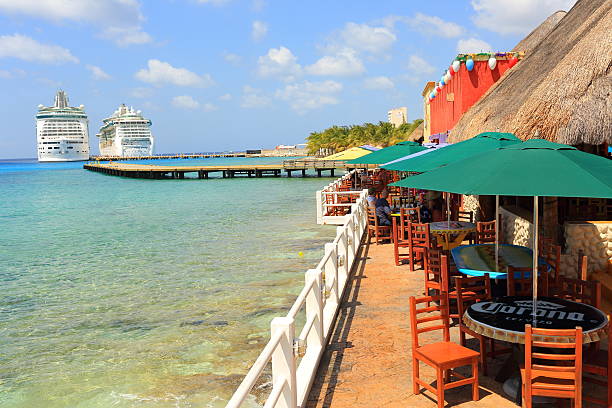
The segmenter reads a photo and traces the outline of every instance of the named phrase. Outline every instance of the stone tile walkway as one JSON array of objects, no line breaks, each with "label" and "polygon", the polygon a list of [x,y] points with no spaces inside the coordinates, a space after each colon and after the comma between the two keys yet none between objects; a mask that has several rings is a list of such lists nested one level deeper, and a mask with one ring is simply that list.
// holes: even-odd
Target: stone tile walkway
[{"label": "stone tile walkway", "polygon": [[[418,395],[412,395],[411,338],[409,323],[408,298],[413,295],[421,297],[423,289],[423,272],[419,270],[411,273],[407,265],[396,267],[393,260],[393,245],[362,245],[361,259],[354,272],[348,292],[344,299],[328,349],[322,358],[317,377],[310,394],[307,408],[436,407],[435,396],[427,390]],[[478,407],[513,408],[518,406],[505,397],[498,382],[490,375],[486,376],[480,374],[480,401],[471,401],[471,387],[460,387],[446,392],[447,407]],[[421,364],[421,375],[431,383],[435,381],[435,371]],[[505,357],[500,356],[489,365],[490,373],[498,373]],[[451,339],[458,343],[458,327],[451,327]],[[439,332],[427,333],[434,342]]]}]

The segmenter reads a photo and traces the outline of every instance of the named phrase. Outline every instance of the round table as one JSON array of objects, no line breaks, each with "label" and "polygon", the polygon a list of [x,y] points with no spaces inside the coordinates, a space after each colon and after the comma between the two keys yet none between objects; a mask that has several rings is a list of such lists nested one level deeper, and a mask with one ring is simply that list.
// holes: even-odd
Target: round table
[{"label": "round table", "polygon": [[[507,296],[488,301],[475,303],[468,308],[463,317],[463,323],[473,331],[484,336],[513,343],[524,344],[524,324],[533,324],[531,315],[533,302],[532,297],[520,296]],[[572,329],[578,326],[583,327],[583,342],[587,343],[599,341],[605,336],[608,320],[604,312],[589,305],[564,299],[549,297],[542,297],[537,300],[538,309],[537,327],[551,329]],[[537,341],[546,341],[541,338]]]},{"label": "round table", "polygon": [[[525,358],[519,350],[519,345],[525,343],[525,335],[524,330],[525,324],[533,324],[532,314],[533,298],[525,296],[507,296],[473,304],[467,309],[462,318],[463,323],[469,328],[478,334],[498,340],[514,343],[512,356],[507,360],[497,376],[496,380],[504,383],[503,388],[505,393],[513,397],[517,404],[521,406],[521,379],[518,373],[518,366]],[[551,329],[573,329],[578,326],[583,328],[583,343],[589,343],[599,341],[606,335],[608,320],[605,314],[600,310],[592,306],[564,299],[548,297],[537,298],[537,327]],[[553,340],[545,336],[534,336],[535,341],[548,341]],[[551,401],[541,396],[538,400],[542,403]],[[555,336],[554,341],[564,340],[558,336]],[[568,337],[567,342],[573,340]]]},{"label": "round table", "polygon": [[473,223],[462,221],[440,221],[430,223],[430,232],[440,237],[441,239],[439,243],[443,249],[448,251],[461,245],[467,234],[476,231],[476,225]]}]

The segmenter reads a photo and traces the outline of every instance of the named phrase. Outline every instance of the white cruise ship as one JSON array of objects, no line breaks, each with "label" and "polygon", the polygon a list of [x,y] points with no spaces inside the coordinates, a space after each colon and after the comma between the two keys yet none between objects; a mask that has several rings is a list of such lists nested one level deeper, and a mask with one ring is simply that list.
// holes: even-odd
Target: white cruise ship
[{"label": "white cruise ship", "polygon": [[68,97],[64,91],[59,90],[55,97],[54,105],[49,107],[39,105],[36,117],[38,161],[42,162],[65,161],[80,161],[89,159],[88,120],[83,104],[77,107],[68,107]]},{"label": "white cruise ship", "polygon": [[98,133],[100,154],[104,156],[119,156],[123,157],[146,156],[153,155],[154,141],[150,128],[152,122],[142,116],[141,111],[135,111],[123,104],[108,118],[103,120],[103,125]]}]

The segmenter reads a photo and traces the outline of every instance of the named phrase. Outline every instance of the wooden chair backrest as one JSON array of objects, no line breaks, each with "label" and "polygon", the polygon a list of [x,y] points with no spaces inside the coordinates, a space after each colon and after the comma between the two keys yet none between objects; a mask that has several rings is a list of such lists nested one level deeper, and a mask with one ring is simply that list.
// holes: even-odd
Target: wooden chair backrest
[{"label": "wooden chair backrest", "polygon": [[[447,292],[436,296],[429,296],[418,298],[412,296],[409,298],[410,320],[413,350],[420,347],[419,340],[419,334],[432,331],[442,330],[442,341],[450,342],[449,322],[448,299]],[[420,317],[422,313],[430,313],[430,316]],[[416,307],[424,304],[426,307]],[[439,324],[432,324],[432,322],[439,322]],[[433,305],[427,306],[427,304],[431,304],[433,301]]]},{"label": "wooden chair backrest", "polygon": [[[573,373],[573,384],[564,385],[556,384],[551,386],[550,391],[564,392],[571,392],[577,389],[580,396],[582,381],[582,356],[583,338],[582,327],[577,327],[573,329],[549,329],[533,328],[529,324],[525,326],[525,379],[532,379],[532,370],[541,370],[548,371],[551,376],[560,373]],[[531,381],[525,380],[526,396],[532,395]],[[555,337],[564,337],[559,342],[555,341]],[[567,342],[567,337],[573,338],[572,342]],[[544,335],[546,341],[539,341]],[[537,391],[545,391],[539,386]],[[536,338],[533,336],[542,336]],[[555,394],[547,394],[553,396]]]},{"label": "wooden chair backrest", "polygon": [[577,277],[578,279],[587,280],[588,276],[588,257],[584,255],[583,251],[579,249],[578,258],[578,268]]},{"label": "wooden chair backrest", "polygon": [[474,217],[473,212],[469,211],[458,211],[457,216],[457,221],[463,221],[473,223],[474,221]]},{"label": "wooden chair backrest", "polygon": [[449,292],[449,262],[447,257],[440,249],[430,249],[427,250],[427,258],[425,268],[425,280],[428,282],[434,282],[440,284],[441,292]]},{"label": "wooden chair backrest", "polygon": [[400,208],[400,213],[403,220],[404,218],[408,221],[420,224],[421,223],[420,214],[420,209],[417,207],[411,207],[407,208]]},{"label": "wooden chair backrest", "polygon": [[477,243],[481,244],[484,243],[494,243],[496,235],[496,220],[486,222],[477,222],[477,231],[476,235]]},{"label": "wooden chair backrest", "polygon": [[[532,267],[516,267],[508,266],[507,271],[507,296],[531,296],[533,292]],[[546,266],[539,266],[538,285],[538,294],[541,296],[548,296],[548,274],[546,270]]]},{"label": "wooden chair backrest", "polygon": [[560,267],[561,248],[562,247],[553,243],[552,239],[548,238],[541,238],[539,246],[539,256],[543,258],[552,268],[549,277],[552,285],[557,286],[560,275],[559,271]]},{"label": "wooden chair backrest", "polygon": [[369,227],[376,228],[378,227],[378,219],[376,213],[376,208],[373,206],[369,206],[367,207],[368,225]]},{"label": "wooden chair backrest", "polygon": [[558,294],[559,297],[582,303],[588,304],[596,308],[600,308],[601,302],[601,283],[596,281],[589,281],[564,277],[563,276],[559,278]]},{"label": "wooden chair backrest", "polygon": [[455,282],[457,297],[458,312],[460,321],[464,313],[471,304],[485,300],[489,300],[492,298],[491,285],[489,274],[484,276],[476,276],[472,277],[466,276],[459,276],[455,277]]},{"label": "wooden chair backrest", "polygon": [[412,246],[417,246],[429,248],[430,246],[430,225],[426,223],[417,223],[409,222],[408,228],[409,230],[409,244]]}]

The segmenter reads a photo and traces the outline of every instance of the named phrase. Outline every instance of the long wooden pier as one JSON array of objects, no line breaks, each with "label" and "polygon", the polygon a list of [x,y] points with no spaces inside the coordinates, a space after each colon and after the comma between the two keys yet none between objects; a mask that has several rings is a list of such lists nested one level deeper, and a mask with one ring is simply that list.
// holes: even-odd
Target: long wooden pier
[{"label": "long wooden pier", "polygon": [[84,169],[99,172],[110,175],[135,178],[158,179],[184,179],[186,173],[196,173],[199,179],[208,179],[211,173],[220,173],[223,178],[233,178],[238,176],[259,178],[264,176],[281,177],[284,171],[289,178],[296,172],[301,173],[301,177],[306,177],[308,169],[316,171],[318,177],[322,177],[324,172],[328,172],[333,178],[336,169],[344,169],[353,168],[342,161],[304,160],[288,160],[278,164],[227,165],[209,166],[167,166],[113,162],[106,163],[90,162],[84,164]]}]

